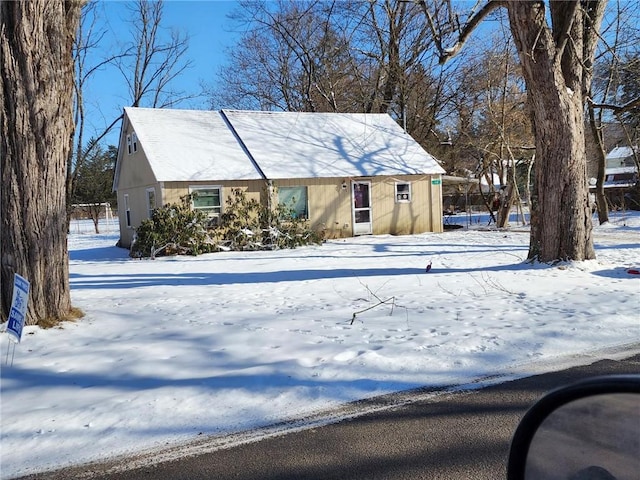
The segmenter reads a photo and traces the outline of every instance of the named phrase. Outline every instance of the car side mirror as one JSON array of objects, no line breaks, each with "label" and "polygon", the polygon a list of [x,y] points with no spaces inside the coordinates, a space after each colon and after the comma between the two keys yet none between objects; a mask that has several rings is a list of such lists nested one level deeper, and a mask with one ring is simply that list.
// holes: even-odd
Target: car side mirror
[{"label": "car side mirror", "polygon": [[507,480],[638,480],[640,473],[640,375],[623,375],[619,376],[595,377],[551,392],[538,401],[525,415],[516,429],[511,444],[507,468]]}]

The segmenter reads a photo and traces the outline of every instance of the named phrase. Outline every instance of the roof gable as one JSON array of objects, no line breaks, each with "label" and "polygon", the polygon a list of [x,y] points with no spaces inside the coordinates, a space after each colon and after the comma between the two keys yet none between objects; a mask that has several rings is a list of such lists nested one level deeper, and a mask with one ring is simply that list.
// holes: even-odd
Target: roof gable
[{"label": "roof gable", "polygon": [[259,179],[263,178],[253,165],[221,115],[216,111],[139,108],[126,107],[125,113],[138,138],[139,143],[158,181],[195,181]]}]

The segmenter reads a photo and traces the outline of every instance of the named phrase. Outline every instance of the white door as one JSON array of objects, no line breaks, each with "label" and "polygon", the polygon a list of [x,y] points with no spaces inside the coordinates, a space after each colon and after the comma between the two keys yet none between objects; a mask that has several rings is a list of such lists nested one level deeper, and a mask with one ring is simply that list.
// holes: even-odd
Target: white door
[{"label": "white door", "polygon": [[359,235],[372,234],[371,194],[371,182],[359,182],[353,181],[352,186],[353,214],[353,231],[354,235]]}]

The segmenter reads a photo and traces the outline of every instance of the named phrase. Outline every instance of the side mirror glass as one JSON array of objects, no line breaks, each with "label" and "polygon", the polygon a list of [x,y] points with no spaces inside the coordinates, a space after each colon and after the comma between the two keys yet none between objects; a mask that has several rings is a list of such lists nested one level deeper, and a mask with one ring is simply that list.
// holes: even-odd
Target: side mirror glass
[{"label": "side mirror glass", "polygon": [[507,474],[508,480],[638,480],[640,470],[640,376],[617,376],[596,378],[551,392],[529,410],[518,427],[512,441]]}]

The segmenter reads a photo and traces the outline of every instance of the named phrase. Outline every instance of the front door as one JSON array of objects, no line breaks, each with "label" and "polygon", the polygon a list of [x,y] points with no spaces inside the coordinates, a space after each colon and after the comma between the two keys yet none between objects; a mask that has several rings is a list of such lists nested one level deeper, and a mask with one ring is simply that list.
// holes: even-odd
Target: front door
[{"label": "front door", "polygon": [[363,235],[372,233],[371,196],[371,182],[352,182],[353,214],[354,235]]}]

